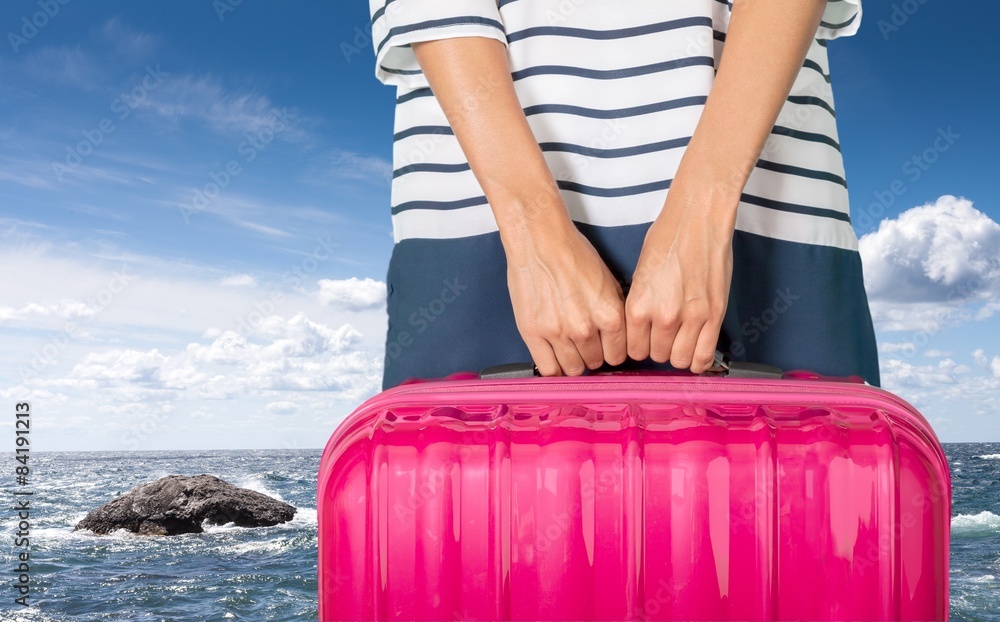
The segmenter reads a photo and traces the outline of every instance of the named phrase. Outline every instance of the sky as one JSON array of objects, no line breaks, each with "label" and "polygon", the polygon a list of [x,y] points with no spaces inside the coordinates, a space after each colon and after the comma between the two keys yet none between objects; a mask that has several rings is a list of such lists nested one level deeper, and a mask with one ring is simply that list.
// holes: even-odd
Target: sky
[{"label": "sky", "polygon": [[[393,242],[389,209],[394,89],[376,81],[367,2],[84,2],[69,0],[11,1],[0,9],[0,230],[0,403],[32,402],[33,447],[39,451],[277,448],[321,448],[342,418],[380,389],[385,331],[385,274]],[[1000,195],[998,187],[997,50],[991,43],[1000,5],[985,2],[921,0],[892,3],[867,1],[859,34],[829,43],[840,139],[880,351],[883,385],[921,409],[943,441],[1000,441]]]}]

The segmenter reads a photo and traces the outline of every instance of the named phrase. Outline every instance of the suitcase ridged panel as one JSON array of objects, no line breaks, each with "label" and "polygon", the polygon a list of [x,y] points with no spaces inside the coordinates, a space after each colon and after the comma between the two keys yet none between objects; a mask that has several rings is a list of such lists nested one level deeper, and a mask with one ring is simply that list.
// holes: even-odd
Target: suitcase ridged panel
[{"label": "suitcase ridged panel", "polygon": [[809,394],[758,396],[762,403],[747,405],[747,396],[703,395],[688,389],[669,399],[666,392],[587,391],[546,396],[519,394],[411,394],[358,409],[331,440],[320,471],[321,619],[944,619],[947,609],[947,552],[951,487],[941,449],[921,416],[892,401],[844,396],[837,405]]}]

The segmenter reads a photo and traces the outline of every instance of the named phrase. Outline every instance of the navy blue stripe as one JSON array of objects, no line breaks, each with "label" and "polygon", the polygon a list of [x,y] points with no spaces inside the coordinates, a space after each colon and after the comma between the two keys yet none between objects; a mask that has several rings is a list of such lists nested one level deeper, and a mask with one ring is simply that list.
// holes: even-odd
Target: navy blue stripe
[{"label": "navy blue stripe", "polygon": [[440,172],[444,173],[461,172],[470,170],[470,165],[467,163],[453,164],[423,163],[412,164],[393,171],[393,179],[409,173],[418,172]]},{"label": "navy blue stripe", "polygon": [[384,39],[379,43],[376,49],[376,57],[391,38],[398,35],[419,30],[455,25],[468,24],[472,24],[490,26],[504,33],[504,29],[502,24],[496,20],[475,16],[461,16],[455,17],[425,21],[413,24],[391,28]]},{"label": "navy blue stripe", "polygon": [[756,165],[757,168],[808,178],[833,182],[847,188],[847,183],[845,179],[833,173],[773,162],[763,160],[759,160]]},{"label": "navy blue stripe", "polygon": [[398,96],[396,100],[396,104],[401,104],[416,98],[423,97],[434,96],[430,88],[419,88],[403,95]]},{"label": "navy blue stripe", "polygon": [[528,28],[507,34],[508,43],[511,43],[535,36],[559,36],[585,39],[606,40],[628,38],[653,33],[698,26],[712,27],[712,20],[707,17],[690,17],[634,27],[607,30],[597,30],[578,28],[551,26],[541,26]]},{"label": "navy blue stripe", "polygon": [[608,70],[596,70],[576,67],[555,65],[545,65],[527,68],[511,74],[514,81],[537,75],[569,75],[597,79],[616,79],[643,75],[692,66],[705,66],[714,67],[714,59],[707,57],[690,57],[636,67]]},{"label": "navy blue stripe", "polygon": [[375,12],[372,16],[371,21],[371,25],[374,26],[375,22],[384,14],[388,5],[396,0],[386,0],[383,6]]},{"label": "navy blue stripe", "polygon": [[608,119],[620,118],[643,115],[661,111],[699,105],[704,105],[707,100],[707,96],[694,96],[626,108],[609,110],[602,110],[562,104],[543,104],[523,108],[526,116],[545,113],[560,113],[591,118]]},{"label": "navy blue stripe", "polygon": [[850,223],[850,219],[849,215],[835,210],[802,205],[778,201],[750,195],[743,193],[740,199],[743,202],[781,211],[835,219]]},{"label": "navy blue stripe", "polygon": [[807,105],[817,105],[827,110],[832,115],[836,118],[836,114],[832,106],[820,98],[811,96],[788,96],[787,101],[798,104]]},{"label": "navy blue stripe", "polygon": [[820,25],[826,28],[835,30],[838,29],[843,28],[852,24],[857,17],[857,13],[845,22],[838,24],[834,24],[827,22],[821,21]]},{"label": "navy blue stripe", "polygon": [[819,64],[812,60],[806,59],[803,64],[803,67],[815,70],[820,74],[827,83],[831,83],[831,79],[829,75],[824,73],[822,69]]},{"label": "navy blue stripe", "polygon": [[486,197],[481,195],[481,196],[452,201],[437,201],[419,200],[402,203],[391,208],[391,213],[395,215],[403,211],[414,209],[424,209],[445,210],[458,209],[473,206],[488,204]]},{"label": "navy blue stripe", "polygon": [[684,137],[639,146],[611,149],[601,149],[560,142],[550,142],[538,143],[543,152],[563,152],[574,153],[590,157],[601,158],[612,158],[625,157],[667,150],[686,146],[690,142],[690,137]]},{"label": "navy blue stripe", "polygon": [[394,134],[394,142],[408,137],[414,135],[426,134],[437,135],[453,135],[453,129],[449,126],[415,126]]},{"label": "navy blue stripe", "polygon": [[590,196],[609,197],[616,197],[631,196],[656,191],[668,189],[673,180],[664,180],[631,186],[612,188],[603,188],[588,186],[574,182],[557,180],[558,188]]},{"label": "navy blue stripe", "polygon": [[823,134],[802,131],[775,125],[772,130],[772,134],[782,135],[801,140],[823,143],[831,146],[840,151],[840,145],[836,140]]},{"label": "navy blue stripe", "polygon": [[402,75],[416,75],[422,73],[422,71],[418,69],[416,70],[407,70],[391,68],[385,66],[380,64],[380,68],[387,73]]}]

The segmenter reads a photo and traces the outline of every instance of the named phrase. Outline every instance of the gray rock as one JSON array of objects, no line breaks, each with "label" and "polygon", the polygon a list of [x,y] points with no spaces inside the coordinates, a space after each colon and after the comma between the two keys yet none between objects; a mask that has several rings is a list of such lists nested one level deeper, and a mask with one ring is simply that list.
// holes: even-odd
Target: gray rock
[{"label": "gray rock", "polygon": [[172,535],[203,532],[202,524],[219,525],[230,523],[243,527],[271,526],[292,520],[297,508],[258,492],[234,486],[212,475],[203,474],[196,476],[172,475],[138,486],[127,493],[91,511],[73,530],[90,530],[98,534],[107,534],[121,528],[142,535]]}]

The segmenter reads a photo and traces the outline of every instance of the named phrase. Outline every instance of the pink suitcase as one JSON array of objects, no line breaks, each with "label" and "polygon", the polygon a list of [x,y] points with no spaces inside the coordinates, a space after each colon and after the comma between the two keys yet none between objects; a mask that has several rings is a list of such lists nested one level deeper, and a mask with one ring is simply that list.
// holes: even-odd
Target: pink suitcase
[{"label": "pink suitcase", "polygon": [[913,407],[888,392],[848,379],[830,379],[803,372],[737,379],[735,366],[730,378],[681,373],[620,371],[576,377],[480,377],[464,372],[439,380],[404,383],[369,399],[341,424],[325,447],[318,478],[319,620],[444,620],[448,619],[601,620],[947,620],[951,481],[943,450],[927,422]]}]

